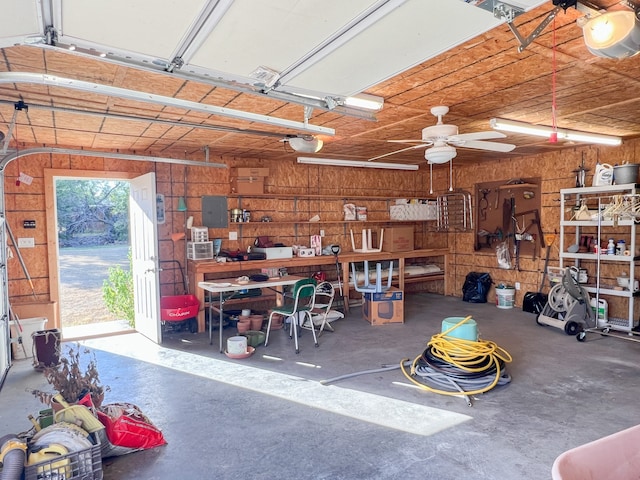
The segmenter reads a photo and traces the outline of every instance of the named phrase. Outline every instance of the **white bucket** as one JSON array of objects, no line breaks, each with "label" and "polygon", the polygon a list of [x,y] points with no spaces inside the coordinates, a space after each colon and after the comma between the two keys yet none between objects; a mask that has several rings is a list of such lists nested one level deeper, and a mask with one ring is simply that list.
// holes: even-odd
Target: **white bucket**
[{"label": "white bucket", "polygon": [[[32,335],[39,331],[44,330],[48,318],[42,317],[33,318],[21,319],[18,322],[22,329],[21,333],[15,321],[10,321],[10,334],[12,341],[11,345],[13,358],[17,360],[20,359],[31,358],[34,356],[33,341]],[[19,336],[23,337],[21,346],[18,341]],[[25,347],[23,351],[22,344]]]},{"label": "white bucket", "polygon": [[504,288],[496,288],[496,307],[503,309],[510,309],[514,307],[515,299],[515,289],[512,287],[506,287]]},{"label": "white bucket", "polygon": [[247,338],[243,336],[234,336],[227,339],[227,353],[232,354],[237,354],[239,355],[247,353]]},{"label": "white bucket", "polygon": [[[608,322],[608,302],[604,299],[598,299],[597,318],[597,327],[603,327],[607,326]],[[596,298],[591,298],[590,303],[593,312],[596,313]]]}]

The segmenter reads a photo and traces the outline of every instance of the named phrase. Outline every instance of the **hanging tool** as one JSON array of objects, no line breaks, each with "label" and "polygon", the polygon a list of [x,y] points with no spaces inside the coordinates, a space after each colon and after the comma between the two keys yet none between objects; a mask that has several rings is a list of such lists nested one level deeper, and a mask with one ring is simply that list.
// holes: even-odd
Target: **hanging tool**
[{"label": "hanging tool", "polygon": [[344,302],[344,297],[340,269],[339,260],[338,256],[341,250],[340,246],[336,244],[332,244],[330,248],[333,255],[334,255],[336,264],[337,278],[340,292],[340,296],[342,297]]},{"label": "hanging tool", "polygon": [[481,189],[480,192],[482,195],[482,197],[479,202],[479,209],[480,215],[483,220],[486,220],[487,216],[487,210],[489,206],[488,200],[487,198],[488,194],[492,191],[489,189]]},{"label": "hanging tool", "polygon": [[547,274],[548,265],[552,246],[555,242],[557,231],[552,234],[548,234],[544,235],[543,240],[546,246],[545,262],[544,263],[542,278],[539,288],[537,292],[526,292],[523,298],[523,311],[531,313],[540,314],[548,301],[548,295],[543,293],[542,293]]},{"label": "hanging tool", "polygon": [[32,294],[36,300],[39,300],[32,280],[29,274],[25,263],[17,243],[9,225],[8,221],[4,218],[4,222],[5,227],[13,245],[22,268],[26,278],[27,279],[32,290]]}]

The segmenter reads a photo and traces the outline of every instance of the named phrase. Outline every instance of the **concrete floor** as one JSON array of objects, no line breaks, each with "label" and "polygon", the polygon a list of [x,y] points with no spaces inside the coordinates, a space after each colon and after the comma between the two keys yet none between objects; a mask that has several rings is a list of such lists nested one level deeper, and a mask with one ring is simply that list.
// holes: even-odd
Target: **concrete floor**
[{"label": "concrete floor", "polygon": [[[438,479],[549,479],[554,459],[564,451],[637,424],[640,383],[640,344],[591,332],[582,343],[558,329],[536,325],[535,316],[517,309],[499,309],[491,304],[468,304],[457,298],[426,294],[409,294],[405,303],[405,324],[370,327],[355,308],[347,318],[334,322],[335,332],[322,335],[319,348],[314,348],[309,330],[303,332],[299,356],[284,331],[274,331],[268,347],[261,346],[250,359],[230,360],[209,343],[207,334],[171,333],[159,347],[134,334],[85,341],[96,354],[102,383],[111,386],[104,403],[126,401],[137,404],[163,432],[169,445],[103,461],[104,479]],[[410,387],[399,369],[355,376],[323,386],[319,381],[347,374],[372,370],[419,355],[432,335],[440,332],[443,317],[471,315],[477,322],[481,339],[493,341],[512,355],[514,361],[507,366],[512,382],[475,397],[470,408],[462,397],[444,396]],[[43,408],[26,390],[48,387],[41,374],[31,369],[29,360],[15,362],[0,393],[0,435],[28,430],[27,415]],[[233,335],[236,329],[226,328],[225,336]]]}]

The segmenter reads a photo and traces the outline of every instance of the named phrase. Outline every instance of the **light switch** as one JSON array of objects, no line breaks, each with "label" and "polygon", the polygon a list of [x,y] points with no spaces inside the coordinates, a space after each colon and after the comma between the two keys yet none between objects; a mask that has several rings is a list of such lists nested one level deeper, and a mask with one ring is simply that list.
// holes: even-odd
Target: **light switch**
[{"label": "light switch", "polygon": [[18,238],[18,248],[33,248],[35,247],[35,243],[34,238],[26,237],[28,238]]}]

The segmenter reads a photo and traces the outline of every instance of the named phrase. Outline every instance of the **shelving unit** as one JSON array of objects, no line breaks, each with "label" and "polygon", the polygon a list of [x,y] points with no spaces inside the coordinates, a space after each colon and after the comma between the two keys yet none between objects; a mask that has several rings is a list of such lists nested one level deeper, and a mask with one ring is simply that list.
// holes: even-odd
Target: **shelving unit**
[{"label": "shelving unit", "polygon": [[[607,215],[607,209],[616,199],[625,198],[633,205],[640,204],[640,185],[629,184],[597,187],[586,187],[565,189],[561,189],[560,254],[560,266],[574,265],[578,267],[590,267],[595,269],[595,278],[583,286],[590,295],[596,298],[596,305],[601,297],[610,297],[608,301],[618,298],[627,303],[626,308],[627,313],[625,317],[608,316],[607,328],[619,331],[631,332],[638,323],[635,314],[638,292],[633,292],[636,264],[640,259],[636,254],[637,240],[637,226],[634,219],[625,216]],[[607,255],[605,246],[609,238],[625,239],[629,255]],[[628,274],[630,289],[620,289],[614,279],[624,272]],[[592,219],[588,220],[574,218],[579,208],[583,204],[587,206]],[[583,239],[592,237],[599,248],[595,252],[592,244],[590,251],[584,251]],[[571,252],[567,251],[573,244],[583,251]],[[624,310],[618,305],[618,310]]]}]

